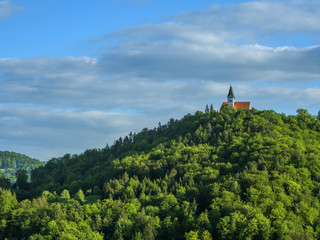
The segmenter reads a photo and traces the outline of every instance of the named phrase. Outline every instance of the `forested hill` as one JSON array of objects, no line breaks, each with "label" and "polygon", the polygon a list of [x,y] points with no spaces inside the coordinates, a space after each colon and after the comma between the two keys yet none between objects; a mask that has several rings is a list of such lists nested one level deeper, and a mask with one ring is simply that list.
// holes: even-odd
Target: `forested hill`
[{"label": "forested hill", "polygon": [[[265,111],[252,110],[237,111],[227,108],[220,112],[208,109],[204,112],[198,111],[194,115],[188,114],[180,120],[171,119],[165,126],[160,124],[154,129],[143,129],[139,134],[131,134],[119,139],[110,148],[86,150],[83,154],[75,155],[66,154],[62,157],[49,160],[46,165],[35,170],[32,174],[32,188],[35,194],[40,194],[44,190],[61,192],[63,189],[67,189],[73,194],[79,189],[85,190],[94,188],[102,190],[106,181],[112,178],[117,177],[126,172],[131,176],[135,175],[140,178],[149,177],[163,177],[173,169],[177,170],[186,162],[191,165],[189,160],[191,152],[207,152],[209,161],[219,165],[219,173],[228,173],[231,165],[233,170],[243,171],[255,164],[258,170],[268,169],[272,170],[292,164],[296,167],[301,166],[309,166],[312,161],[306,159],[318,153],[320,136],[319,132],[320,126],[320,120],[310,114],[305,110],[299,108],[297,116],[289,116],[277,113],[271,110]],[[199,169],[204,169],[202,162],[196,162]],[[318,168],[313,167],[309,169],[316,175]],[[188,173],[196,169],[191,168],[187,170],[182,168]]]},{"label": "forested hill", "polygon": [[[220,112],[206,108],[205,112],[198,111],[194,115],[188,114],[180,120],[171,119],[168,123],[149,130],[144,128],[139,134],[131,134],[116,141],[110,148],[88,150],[79,155],[72,155],[67,154],[63,157],[49,160],[46,164],[32,171],[30,184],[15,190],[18,197],[38,197],[31,203],[28,199],[18,203],[10,192],[3,190],[0,195],[0,217],[10,223],[10,219],[15,219],[14,224],[0,225],[0,238],[19,239],[116,239],[288,239],[320,239],[320,120],[303,109],[298,109],[296,115],[279,114],[271,110],[259,111],[255,109],[236,111],[226,107]],[[89,197],[100,197],[97,203],[88,202]],[[3,203],[1,195],[10,199]]]},{"label": "forested hill", "polygon": [[31,170],[42,165],[44,163],[37,159],[31,158],[23,154],[21,154],[14,152],[4,151],[0,151],[0,171],[6,178],[10,179],[11,182],[15,182],[15,177],[16,171],[20,169],[25,170],[31,174]]}]

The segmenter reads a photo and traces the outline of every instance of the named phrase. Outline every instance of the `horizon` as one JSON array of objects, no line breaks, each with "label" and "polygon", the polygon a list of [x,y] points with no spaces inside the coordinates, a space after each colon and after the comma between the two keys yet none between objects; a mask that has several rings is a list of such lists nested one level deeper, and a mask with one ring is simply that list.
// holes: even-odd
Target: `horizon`
[{"label": "horizon", "polygon": [[67,1],[0,1],[0,25],[4,36],[0,45],[0,132],[0,151],[13,151],[44,161],[67,154],[79,154],[87,149],[101,148],[132,132],[137,132],[146,127],[150,129],[157,126],[158,122],[165,123],[171,118],[178,119],[212,104],[217,111],[227,98],[229,86],[233,86],[236,101],[251,101],[251,107],[261,110],[272,110],[294,116],[299,108],[307,109],[310,114],[317,115],[320,104],[320,2],[311,0],[261,1],[212,1],[205,0],[193,1],[118,0],[85,2]]}]

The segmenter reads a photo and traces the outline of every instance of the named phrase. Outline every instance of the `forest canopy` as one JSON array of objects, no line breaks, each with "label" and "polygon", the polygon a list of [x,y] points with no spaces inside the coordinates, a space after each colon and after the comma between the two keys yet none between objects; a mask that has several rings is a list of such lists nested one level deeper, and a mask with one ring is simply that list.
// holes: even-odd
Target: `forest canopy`
[{"label": "forest canopy", "polygon": [[[92,149],[78,155],[67,155],[49,160],[46,164],[31,171],[31,182],[9,190],[0,189],[0,238],[17,239],[223,239],[320,239],[320,119],[299,108],[296,115],[279,114],[271,110],[260,111],[255,109],[236,111],[230,108],[225,108],[218,112],[206,106],[205,111],[186,115],[180,120],[171,119],[166,125],[159,124],[156,128],[143,130],[116,140],[114,144],[103,149]],[[22,181],[25,177],[25,173],[20,172]]]}]

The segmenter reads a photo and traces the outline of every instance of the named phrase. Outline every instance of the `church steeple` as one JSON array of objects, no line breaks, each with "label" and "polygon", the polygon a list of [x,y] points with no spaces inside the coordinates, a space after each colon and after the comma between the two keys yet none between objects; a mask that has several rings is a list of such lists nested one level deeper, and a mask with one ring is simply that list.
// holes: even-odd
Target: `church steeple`
[{"label": "church steeple", "polygon": [[232,86],[230,84],[229,92],[227,96],[227,102],[223,102],[221,107],[220,110],[224,107],[226,106],[231,107],[236,110],[247,109],[249,110],[250,108],[250,102],[235,102],[235,97]]},{"label": "church steeple", "polygon": [[229,92],[227,98],[228,102],[228,106],[231,107],[235,108],[234,107],[235,98],[231,84],[230,87]]}]

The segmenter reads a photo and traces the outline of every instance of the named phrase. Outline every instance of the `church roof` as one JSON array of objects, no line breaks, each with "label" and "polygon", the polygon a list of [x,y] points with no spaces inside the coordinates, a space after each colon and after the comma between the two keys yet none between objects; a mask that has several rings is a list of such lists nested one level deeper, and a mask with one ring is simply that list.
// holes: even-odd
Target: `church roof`
[{"label": "church roof", "polygon": [[[250,102],[234,102],[234,108],[235,110],[246,109],[250,109]],[[223,102],[221,108],[225,106],[228,106],[228,103],[227,102]]]},{"label": "church roof", "polygon": [[229,98],[230,97],[234,98],[235,100],[235,98],[232,86],[230,84],[230,87],[229,92],[227,97]]}]

